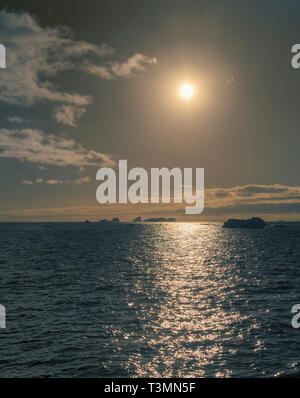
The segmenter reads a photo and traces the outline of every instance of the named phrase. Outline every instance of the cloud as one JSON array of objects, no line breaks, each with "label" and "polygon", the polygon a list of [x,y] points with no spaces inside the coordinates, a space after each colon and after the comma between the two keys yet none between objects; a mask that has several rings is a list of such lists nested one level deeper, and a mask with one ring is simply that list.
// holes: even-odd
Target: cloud
[{"label": "cloud", "polygon": [[[94,220],[98,220],[102,218],[120,217],[120,219],[129,221],[138,216],[145,218],[162,216],[163,217],[174,217],[179,221],[222,221],[231,217],[246,218],[254,216],[260,216],[266,220],[273,221],[280,219],[293,221],[297,220],[300,221],[300,186],[266,185],[256,185],[251,185],[226,188],[212,188],[206,189],[206,200],[204,212],[200,215],[194,216],[189,216],[185,215],[185,204],[129,204],[108,204],[104,206],[94,205],[82,205],[71,207],[24,209],[5,211],[0,211],[0,220],[13,220],[17,221],[34,220],[44,221],[51,220],[55,221]],[[239,194],[234,193],[251,187],[264,193],[265,197],[259,198],[255,198],[255,202],[252,202],[253,198],[243,196],[241,203]],[[219,191],[228,193],[227,199],[220,202],[220,195],[215,195]],[[279,199],[278,193],[265,193],[265,189],[277,191],[285,188]]]},{"label": "cloud", "polygon": [[158,63],[156,58],[152,58],[142,54],[138,53],[137,53],[134,55],[126,61],[122,63],[117,62],[111,65],[112,72],[118,77],[130,77],[134,75],[138,72],[146,70],[145,69],[145,64],[154,64]]},{"label": "cloud", "polygon": [[16,123],[20,124],[23,123],[28,121],[20,117],[16,116],[8,116],[7,118],[10,123]]},{"label": "cloud", "polygon": [[186,216],[184,212],[184,206],[171,204],[165,205],[160,204],[150,205],[141,204],[137,205],[129,204],[108,204],[104,206],[86,205],[79,205],[71,207],[66,206],[56,207],[44,207],[28,209],[19,209],[0,211],[0,221],[83,221],[87,219],[96,221],[103,218],[110,219],[113,217],[119,217],[123,221],[130,221],[139,215],[143,218],[156,217],[160,216],[165,217],[175,217],[177,221],[222,221],[232,216],[237,217],[249,217],[256,215],[263,217],[265,220],[274,221],[280,219],[293,221],[297,220],[300,221],[300,203],[293,205],[291,204],[259,206],[249,207],[246,206],[234,208],[220,208],[216,209],[206,208],[203,214],[196,216]]},{"label": "cloud", "polygon": [[54,179],[50,179],[46,181],[46,184],[53,185],[59,184],[61,182],[58,180]]},{"label": "cloud", "polygon": [[84,66],[84,70],[89,73],[101,78],[102,79],[110,80],[111,79],[114,77],[109,67],[105,66],[101,66],[93,64],[87,63]]},{"label": "cloud", "polygon": [[205,194],[206,202],[212,207],[238,206],[246,204],[265,204],[269,202],[273,203],[292,202],[300,202],[300,186],[289,186],[277,184],[272,185],[268,185],[250,184],[252,185],[238,186],[227,188],[214,188],[206,189]]},{"label": "cloud", "polygon": [[84,176],[86,177],[82,177],[74,180],[73,183],[76,184],[81,185],[82,183],[86,183],[90,182],[90,177],[88,176]]},{"label": "cloud", "polygon": [[72,184],[81,185],[81,184],[90,182],[90,178],[89,176],[85,176],[85,177],[78,178],[74,180],[64,180],[50,179],[46,181],[45,182],[45,183],[50,185],[63,184]]},{"label": "cloud", "polygon": [[73,59],[87,53],[92,52],[101,55],[105,54],[106,47],[98,47],[89,43],[81,42],[77,42],[69,38],[71,33],[66,27],[44,28],[40,27],[36,19],[31,16],[26,12],[18,13],[14,12],[0,11],[1,41],[6,45],[7,53],[7,67],[4,73],[0,73],[0,99],[11,104],[30,104],[42,100],[64,102],[80,106],[87,105],[92,101],[91,96],[83,96],[76,93],[68,93],[62,92],[57,89],[49,82],[48,78],[54,76],[59,72],[69,70],[74,68],[74,64]]},{"label": "cloud", "polygon": [[82,177],[72,180],[67,180],[49,179],[44,181],[42,178],[39,178],[34,181],[32,180],[22,180],[21,183],[24,184],[29,185],[45,183],[49,185],[66,184],[70,184],[81,185],[81,184],[90,182],[91,180],[89,176],[84,176],[86,177]]},{"label": "cloud", "polygon": [[[205,209],[204,214],[206,216],[210,215],[216,217],[220,215],[223,216],[247,215],[247,217],[258,216],[270,215],[274,216],[279,215],[292,215],[300,221],[300,200],[299,202],[275,203],[246,203],[235,205],[230,205],[222,207],[211,207],[207,206]],[[279,217],[284,219],[284,216]]]},{"label": "cloud", "polygon": [[55,112],[53,116],[55,120],[59,123],[69,126],[75,127],[79,119],[86,111],[84,108],[80,107],[75,107],[71,105],[63,105],[55,108]]},{"label": "cloud", "polygon": [[103,79],[111,79],[119,77],[126,78],[134,77],[137,73],[145,70],[145,64],[157,64],[157,58],[147,56],[139,53],[136,53],[125,61],[121,62],[116,62],[110,63],[104,66],[98,66],[93,64],[87,63],[84,65],[84,69],[90,73]]},{"label": "cloud", "polygon": [[83,148],[72,139],[67,139],[52,135],[47,135],[42,131],[30,129],[11,130],[5,129],[0,129],[0,158],[13,158],[28,162],[39,163],[43,165],[62,166],[74,166],[78,167],[87,166],[104,166],[113,167],[115,162],[112,156]]},{"label": "cloud", "polygon": [[[124,62],[117,62],[109,63],[104,66],[99,66],[99,58],[109,57],[113,54],[114,50],[106,44],[98,45],[83,41],[76,41],[72,39],[72,31],[64,26],[48,27],[44,28],[39,25],[38,20],[26,12],[16,12],[0,11],[1,42],[5,44],[7,51],[7,69],[0,74],[0,100],[13,104],[30,104],[40,101],[47,101],[61,103],[79,107],[88,106],[92,101],[92,96],[61,91],[50,82],[50,78],[61,72],[72,70],[83,71],[91,73],[105,79],[115,77],[128,77],[137,72],[143,71],[146,63],[156,63],[156,59],[140,54],[136,54]],[[58,116],[63,124],[67,119],[69,123],[74,123],[74,120]],[[88,63],[87,58],[92,59],[93,63]]]}]

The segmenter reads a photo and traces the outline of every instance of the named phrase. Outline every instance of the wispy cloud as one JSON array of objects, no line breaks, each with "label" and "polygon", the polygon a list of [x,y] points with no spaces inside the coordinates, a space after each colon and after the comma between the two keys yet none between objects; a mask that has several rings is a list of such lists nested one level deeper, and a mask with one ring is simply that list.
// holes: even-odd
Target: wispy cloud
[{"label": "wispy cloud", "polygon": [[90,182],[90,178],[89,176],[85,176],[85,177],[78,178],[73,181],[74,184],[81,185],[81,184]]},{"label": "wispy cloud", "polygon": [[206,189],[205,194],[205,198],[210,207],[218,208],[218,207],[247,205],[252,204],[272,203],[274,205],[275,203],[292,202],[300,202],[300,186],[289,186],[277,184],[272,185],[268,185],[250,184],[252,185],[239,186],[224,188],[214,188]]},{"label": "wispy cloud", "polygon": [[62,105],[55,108],[55,111],[53,116],[55,120],[59,123],[69,126],[75,127],[77,123],[80,118],[86,111],[86,109],[82,107],[77,107],[70,105]]},{"label": "wispy cloud", "polygon": [[150,57],[139,53],[137,53],[132,56],[126,60],[122,62],[114,62],[99,66],[91,63],[86,63],[83,67],[83,69],[94,75],[99,77],[103,79],[111,79],[119,77],[126,78],[130,78],[136,76],[137,73],[145,70],[145,65],[150,64],[156,64],[158,60],[154,57]]},{"label": "wispy cloud", "polygon": [[85,177],[78,178],[73,180],[64,180],[50,179],[45,181],[45,183],[50,185],[65,184],[72,184],[79,185],[90,182],[90,180],[91,180],[89,176],[85,176]]},{"label": "wispy cloud", "polygon": [[7,119],[10,123],[21,124],[21,123],[25,123],[29,122],[29,121],[22,118],[18,116],[8,116]]},{"label": "wispy cloud", "polygon": [[84,176],[86,177],[82,177],[72,180],[66,180],[50,179],[44,180],[41,178],[39,178],[35,180],[22,180],[21,183],[27,185],[39,184],[44,183],[49,185],[66,184],[74,184],[79,185],[90,182],[90,180],[91,180],[89,176]]},{"label": "wispy cloud", "polygon": [[78,167],[95,165],[96,166],[106,165],[112,167],[115,163],[111,155],[100,153],[92,150],[90,151],[84,148],[71,139],[67,139],[51,135],[47,135],[42,131],[30,129],[12,130],[4,129],[0,129],[0,158],[14,158],[25,161],[47,165],[62,166],[74,166]]},{"label": "wispy cloud", "polygon": [[[222,221],[230,217],[240,217],[244,218],[254,216],[260,216],[267,220],[276,220],[281,219],[293,221],[297,220],[300,221],[300,186],[264,185],[249,185],[229,188],[214,188],[206,190],[206,203],[204,212],[200,215],[191,217],[185,215],[184,204],[129,204],[108,204],[104,206],[94,205],[80,205],[72,207],[56,207],[12,210],[8,211],[0,211],[0,220],[13,220],[18,221],[22,220],[59,221],[89,220],[97,220],[104,218],[120,217],[121,220],[128,221],[138,216],[143,218],[163,216],[164,217],[174,217],[179,221]],[[243,192],[250,191],[250,196],[243,196],[242,202],[238,200],[233,200],[233,197],[241,198],[240,193],[231,195],[234,192]],[[252,190],[262,190],[257,195],[267,195],[260,198],[256,197],[254,203],[253,200]],[[224,201],[218,193],[223,192],[229,194]],[[280,199],[278,196],[280,189],[284,190],[280,194]],[[264,192],[268,189],[268,193]]]},{"label": "wispy cloud", "polygon": [[111,69],[114,75],[118,77],[129,77],[133,76],[137,73],[145,70],[145,65],[148,64],[155,64],[157,63],[157,59],[138,53],[137,53],[130,57],[129,59],[122,63],[118,62],[114,63],[111,65]]},{"label": "wispy cloud", "polygon": [[84,113],[84,107],[92,103],[92,95],[84,95],[74,92],[64,92],[50,82],[50,78],[61,72],[71,70],[84,71],[105,79],[116,77],[130,77],[139,72],[144,71],[146,64],[155,64],[157,59],[141,54],[136,54],[124,61],[118,61],[119,55],[113,55],[117,61],[112,62],[106,61],[115,51],[107,44],[97,45],[83,41],[76,41],[72,39],[72,33],[69,28],[60,26],[43,28],[39,25],[38,20],[26,12],[16,12],[0,11],[1,40],[7,47],[7,68],[0,76],[0,100],[13,104],[31,104],[41,101],[64,104],[60,109],[56,109],[55,118],[59,122],[70,126],[74,126],[79,117]]},{"label": "wispy cloud", "polygon": [[0,78],[0,99],[6,102],[14,104],[31,104],[40,100],[44,100],[58,102],[64,102],[81,106],[89,104],[92,100],[90,96],[85,96],[75,93],[69,93],[61,92],[50,83],[48,78],[62,71],[71,69],[75,66],[71,59],[81,56],[89,52],[93,52],[102,56],[111,51],[106,47],[99,47],[83,42],[77,42],[69,38],[70,32],[66,27],[44,28],[40,27],[36,19],[26,12],[18,13],[14,12],[0,11],[1,41],[6,44],[7,52],[7,66],[5,73],[1,73]]}]

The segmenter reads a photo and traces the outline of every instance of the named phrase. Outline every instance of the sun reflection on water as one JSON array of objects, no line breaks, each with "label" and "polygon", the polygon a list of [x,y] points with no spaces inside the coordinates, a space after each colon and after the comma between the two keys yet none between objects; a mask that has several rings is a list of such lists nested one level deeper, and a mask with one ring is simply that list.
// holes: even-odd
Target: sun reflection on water
[{"label": "sun reflection on water", "polygon": [[199,224],[183,224],[154,226],[151,244],[152,249],[148,264],[139,264],[146,269],[150,279],[137,278],[135,285],[135,293],[144,292],[146,305],[140,304],[136,315],[143,317],[143,329],[138,343],[142,340],[145,350],[142,356],[130,355],[126,367],[140,377],[150,376],[155,377],[169,377],[173,376],[198,377],[204,376],[208,369],[218,363],[216,376],[230,376],[230,370],[226,368],[227,360],[237,352],[230,347],[233,339],[237,346],[247,338],[241,326],[247,319],[246,315],[242,315],[235,304],[239,297],[239,291],[243,291],[243,279],[236,271],[236,266],[224,258],[233,258],[227,243],[228,237],[213,225],[209,228]]}]

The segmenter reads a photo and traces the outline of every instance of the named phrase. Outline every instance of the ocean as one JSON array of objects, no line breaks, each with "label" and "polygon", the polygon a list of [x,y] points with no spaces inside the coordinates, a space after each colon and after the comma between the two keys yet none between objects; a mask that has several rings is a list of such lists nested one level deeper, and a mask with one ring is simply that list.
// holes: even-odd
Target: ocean
[{"label": "ocean", "polygon": [[6,329],[0,329],[0,377],[241,377],[300,376],[300,330],[292,327],[292,306],[300,302],[300,223],[290,223],[284,228],[277,228],[270,224],[264,229],[224,229],[217,223],[112,224],[84,223],[0,223],[0,303],[6,307]]}]

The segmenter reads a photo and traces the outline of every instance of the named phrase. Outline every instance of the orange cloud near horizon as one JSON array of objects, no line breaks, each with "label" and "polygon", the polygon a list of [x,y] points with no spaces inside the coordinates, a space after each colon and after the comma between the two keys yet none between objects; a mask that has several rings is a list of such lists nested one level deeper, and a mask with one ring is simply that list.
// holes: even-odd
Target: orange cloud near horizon
[{"label": "orange cloud near horizon", "polygon": [[108,218],[118,217],[123,221],[132,221],[135,217],[140,216],[143,218],[156,217],[174,217],[179,221],[185,222],[208,221],[223,221],[228,218],[232,217],[237,218],[247,218],[253,216],[258,216],[263,218],[267,221],[276,221],[280,219],[288,221],[300,221],[300,186],[289,186],[277,184],[273,185],[253,185],[238,186],[226,188],[207,188],[205,191],[205,207],[204,212],[200,215],[186,215],[184,210],[185,204],[129,204],[113,204],[99,205],[90,203],[86,204],[80,203],[70,206],[31,208],[2,211],[0,213],[0,221],[83,221],[88,219],[92,221],[97,221],[103,218]]}]

